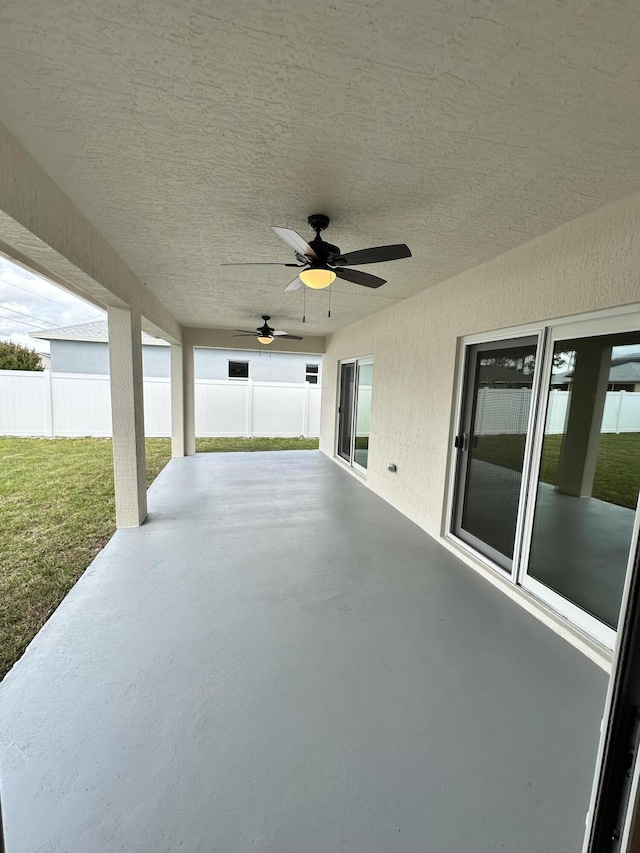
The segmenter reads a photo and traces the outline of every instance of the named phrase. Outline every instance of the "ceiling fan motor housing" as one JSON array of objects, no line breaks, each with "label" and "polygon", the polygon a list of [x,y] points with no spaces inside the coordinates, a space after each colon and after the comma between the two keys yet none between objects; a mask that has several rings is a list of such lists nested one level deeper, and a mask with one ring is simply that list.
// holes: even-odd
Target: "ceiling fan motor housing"
[{"label": "ceiling fan motor housing", "polygon": [[317,233],[327,228],[330,222],[330,218],[326,215],[317,213],[309,215],[307,220],[310,227]]},{"label": "ceiling fan motor housing", "polygon": [[273,331],[273,329],[269,326],[268,322],[270,318],[270,315],[262,315],[262,319],[265,321],[263,327],[257,327],[256,331],[266,337],[270,336]]},{"label": "ceiling fan motor housing", "polygon": [[311,267],[324,267],[328,263],[332,263],[333,259],[340,256],[340,248],[324,241],[319,236],[308,243],[313,249],[318,259],[310,261],[303,257],[303,260],[310,264]]},{"label": "ceiling fan motor housing", "polygon": [[327,228],[330,222],[330,218],[324,214],[313,214],[308,217],[308,223],[312,229],[316,232],[316,237],[308,243],[316,254],[317,259],[310,260],[303,255],[297,256],[300,261],[307,264],[311,269],[318,268],[326,268],[327,264],[332,262],[333,259],[339,257],[341,253],[340,248],[325,241],[320,237],[320,232]]}]

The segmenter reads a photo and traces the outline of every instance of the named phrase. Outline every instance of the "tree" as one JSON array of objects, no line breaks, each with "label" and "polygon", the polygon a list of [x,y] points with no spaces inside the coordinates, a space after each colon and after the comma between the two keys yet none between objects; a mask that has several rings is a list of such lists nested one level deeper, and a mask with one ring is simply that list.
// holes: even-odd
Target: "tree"
[{"label": "tree", "polygon": [[0,341],[0,370],[11,370],[40,371],[44,370],[39,354],[35,351],[19,344],[5,341]]}]

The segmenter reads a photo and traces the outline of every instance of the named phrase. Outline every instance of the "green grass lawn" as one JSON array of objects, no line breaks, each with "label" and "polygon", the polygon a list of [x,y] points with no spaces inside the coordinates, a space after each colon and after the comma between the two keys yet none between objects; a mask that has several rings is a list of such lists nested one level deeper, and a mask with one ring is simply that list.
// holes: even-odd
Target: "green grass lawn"
[{"label": "green grass lawn", "polygon": [[319,443],[318,438],[196,438],[196,452],[221,452],[266,451],[318,449]]},{"label": "green grass lawn", "polygon": [[[635,510],[640,480],[640,433],[626,433],[621,435],[609,434],[601,435],[593,489],[593,497]],[[480,436],[474,454],[476,458],[515,470],[521,470],[525,437],[521,435]],[[563,439],[563,435],[547,435],[544,440],[541,468],[541,481],[554,485]]]},{"label": "green grass lawn", "polygon": [[[52,439],[0,437],[0,679],[6,673],[91,561],[115,531],[111,439]],[[313,449],[318,447],[317,439],[224,439],[198,439],[196,446],[199,452]],[[147,484],[151,483],[170,458],[170,439],[146,439]]]}]

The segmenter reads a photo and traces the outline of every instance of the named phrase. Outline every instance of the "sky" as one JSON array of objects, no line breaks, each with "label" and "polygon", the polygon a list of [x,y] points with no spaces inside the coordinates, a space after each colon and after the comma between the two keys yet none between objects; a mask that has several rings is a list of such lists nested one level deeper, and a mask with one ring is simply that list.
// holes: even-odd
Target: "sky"
[{"label": "sky", "polygon": [[21,344],[42,353],[49,353],[49,341],[31,338],[28,333],[46,330],[61,326],[69,326],[104,318],[106,313],[99,309],[43,278],[22,268],[0,255],[0,340],[9,341]]}]

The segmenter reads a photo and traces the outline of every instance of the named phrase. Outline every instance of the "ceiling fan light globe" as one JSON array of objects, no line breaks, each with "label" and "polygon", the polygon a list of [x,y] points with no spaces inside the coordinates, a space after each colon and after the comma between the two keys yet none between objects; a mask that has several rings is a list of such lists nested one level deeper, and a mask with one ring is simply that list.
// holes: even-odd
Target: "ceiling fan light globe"
[{"label": "ceiling fan light globe", "polygon": [[257,339],[260,343],[266,345],[270,344],[274,341],[274,337],[272,336],[264,336],[260,335]]},{"label": "ceiling fan light globe", "polygon": [[299,277],[306,286],[315,289],[322,289],[331,285],[336,280],[336,274],[332,270],[316,268],[311,268],[300,272]]}]

